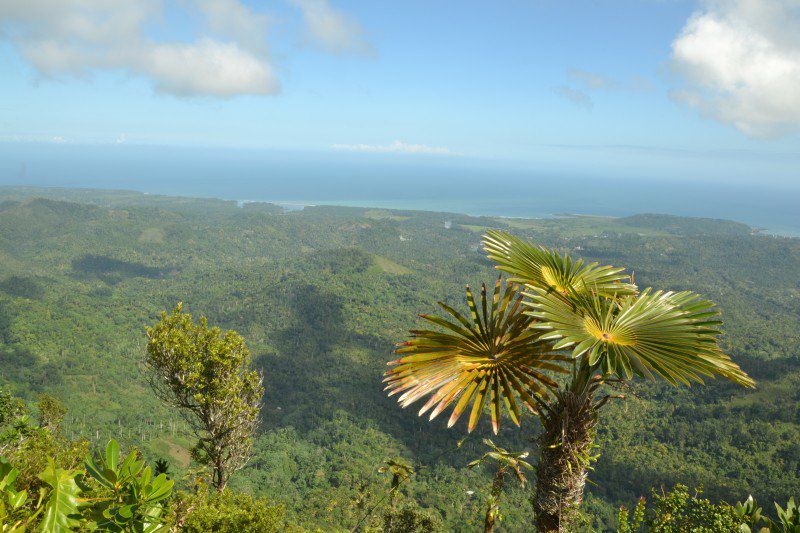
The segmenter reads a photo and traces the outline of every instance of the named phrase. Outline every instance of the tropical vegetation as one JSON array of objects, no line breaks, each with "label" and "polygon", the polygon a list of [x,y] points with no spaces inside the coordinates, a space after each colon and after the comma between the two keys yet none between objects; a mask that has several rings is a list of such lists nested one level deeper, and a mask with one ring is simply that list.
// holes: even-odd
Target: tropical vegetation
[{"label": "tropical vegetation", "polygon": [[[171,528],[187,513],[173,502],[191,502],[207,523],[259,523],[278,532],[294,524],[312,530],[384,530],[391,506],[391,474],[378,472],[388,458],[404,462],[415,471],[396,491],[391,526],[471,532],[483,528],[495,469],[465,466],[486,452],[482,439],[490,437],[499,448],[525,453],[535,466],[541,449],[531,438],[541,434],[541,419],[520,401],[520,432],[503,403],[496,437],[488,405],[470,434],[445,427],[452,410],[428,423],[384,396],[380,383],[391,346],[410,329],[439,329],[415,314],[439,299],[469,320],[471,313],[464,303],[464,283],[471,283],[480,309],[480,280],[496,280],[495,262],[486,259],[480,236],[495,228],[591,263],[635,266],[635,284],[694,292],[716,302],[726,325],[718,343],[758,385],[754,390],[725,379],[707,380],[704,387],[674,387],[665,380],[636,379],[603,385],[601,396],[625,396],[626,400],[609,399],[599,412],[588,480],[576,519],[580,530],[616,531],[621,504],[632,509],[642,495],[652,507],[651,488],[668,493],[678,484],[703,488],[702,497],[717,506],[744,502],[751,493],[767,519],[780,520],[774,501],[785,511],[800,482],[800,240],[767,236],[734,222],[647,215],[618,219],[584,216],[524,220],[423,212],[319,206],[288,212],[269,204],[166,197],[119,191],[0,188],[0,387],[11,394],[1,399],[28,422],[0,423],[0,454],[19,472],[12,490],[27,490],[30,503],[45,485],[38,477],[52,456],[58,469],[82,470],[87,457],[116,439],[124,457],[135,448],[150,467],[176,483],[161,515]],[[199,440],[181,411],[153,394],[146,362],[148,338],[143,330],[180,302],[223,332],[234,329],[246,342],[251,368],[262,376],[264,390],[248,463],[230,477],[225,491],[214,490],[206,466],[190,453]],[[531,501],[537,474],[531,470],[526,488],[505,479],[497,531],[528,530],[535,519]],[[571,361],[554,362],[568,372],[540,371],[563,388],[573,378]],[[470,412],[465,408],[460,420],[468,426]],[[202,527],[187,517],[182,527]],[[61,409],[41,395],[64,402]]]},{"label": "tropical vegetation", "polygon": [[[471,403],[468,432],[474,429],[487,404],[494,433],[498,433],[503,410],[519,426],[522,406],[540,418],[542,429],[537,439],[539,451],[533,502],[538,532],[565,531],[580,507],[590,465],[598,456],[593,455],[600,407],[619,394],[606,394],[599,398],[602,388],[624,382],[634,377],[661,378],[673,385],[702,382],[702,377],[717,375],[751,388],[756,384],[719,348],[720,323],[714,304],[689,291],[666,292],[649,288],[640,291],[624,269],[584,262],[522,240],[504,232],[490,231],[484,236],[484,248],[499,269],[513,276],[504,291],[499,278],[490,299],[483,284],[479,305],[467,286],[468,318],[441,301],[439,305],[456,320],[429,315],[420,315],[440,330],[412,330],[412,339],[399,344],[396,353],[401,355],[385,378],[390,395],[401,393],[398,399],[403,408],[425,396],[431,396],[419,412],[421,416],[431,409],[430,420],[454,403],[448,426],[452,426]],[[562,373],[571,374],[563,385],[554,380]]]}]

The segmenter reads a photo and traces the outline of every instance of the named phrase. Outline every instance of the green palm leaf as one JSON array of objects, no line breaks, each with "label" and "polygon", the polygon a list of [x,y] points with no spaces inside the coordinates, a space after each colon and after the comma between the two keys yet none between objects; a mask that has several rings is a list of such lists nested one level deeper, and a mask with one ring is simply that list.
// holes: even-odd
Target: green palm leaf
[{"label": "green palm leaf", "polygon": [[693,381],[702,382],[702,376],[722,376],[744,386],[753,387],[754,383],[718,346],[719,325],[718,314],[713,303],[691,292],[666,292],[647,289],[639,295],[614,300],[591,294],[572,294],[569,302],[551,293],[526,292],[528,314],[538,320],[532,327],[543,331],[539,339],[554,342],[554,349],[572,348],[573,357],[584,356],[592,367],[599,366],[605,374],[614,374],[629,380],[633,374],[644,377],[659,376],[674,385],[681,383],[688,385]]},{"label": "green palm leaf", "polygon": [[471,316],[467,318],[442,302],[440,306],[453,318],[449,319],[428,315],[420,315],[424,319],[437,326],[440,330],[411,330],[412,339],[398,344],[395,353],[403,357],[390,363],[395,367],[385,374],[386,389],[390,396],[397,394],[400,405],[404,408],[425,396],[431,396],[419,412],[420,416],[429,411],[431,420],[455,402],[447,427],[452,427],[471,403],[468,430],[473,430],[488,403],[494,432],[499,430],[503,407],[518,426],[521,413],[520,404],[535,412],[538,403],[556,383],[542,372],[566,372],[559,363],[568,359],[563,355],[552,352],[550,343],[538,339],[536,331],[529,328],[535,319],[522,313],[520,290],[515,286],[504,287],[499,278],[490,301],[487,297],[486,285],[482,286],[480,308],[476,303],[472,293],[467,286],[467,301]]},{"label": "green palm leaf", "polygon": [[584,294],[590,291],[600,295],[612,297],[636,293],[636,286],[629,282],[631,277],[624,273],[624,268],[608,266],[600,266],[597,262],[585,265],[581,259],[574,260],[567,254],[562,255],[543,247],[534,245],[505,232],[489,229],[483,239],[483,246],[489,258],[497,263],[497,268],[514,276],[511,281],[526,285],[529,289],[545,292],[556,292],[563,295],[574,293]]},{"label": "green palm leaf", "polygon": [[494,442],[489,439],[484,439],[483,442],[490,450],[481,457],[468,463],[467,468],[470,469],[492,460],[497,462],[499,467],[509,469],[513,472],[522,486],[526,486],[527,480],[523,469],[533,470],[533,466],[525,460],[528,456],[530,452],[509,452],[508,450],[498,447]]}]

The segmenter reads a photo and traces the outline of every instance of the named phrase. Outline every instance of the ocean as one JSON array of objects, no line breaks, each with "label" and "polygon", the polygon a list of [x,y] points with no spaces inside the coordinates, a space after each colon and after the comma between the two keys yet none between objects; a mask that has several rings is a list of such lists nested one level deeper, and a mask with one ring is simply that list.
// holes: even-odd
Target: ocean
[{"label": "ocean", "polygon": [[267,201],[296,206],[326,204],[452,212],[479,215],[534,218],[566,213],[617,216],[645,213],[657,213],[736,220],[775,235],[800,236],[800,180],[794,185],[758,183],[729,183],[690,176],[662,177],[575,175],[498,162],[429,156],[377,156],[362,154],[275,152],[142,146],[106,147],[9,143],[0,145],[0,185],[17,185],[123,189],[158,194],[219,198],[244,201]]}]

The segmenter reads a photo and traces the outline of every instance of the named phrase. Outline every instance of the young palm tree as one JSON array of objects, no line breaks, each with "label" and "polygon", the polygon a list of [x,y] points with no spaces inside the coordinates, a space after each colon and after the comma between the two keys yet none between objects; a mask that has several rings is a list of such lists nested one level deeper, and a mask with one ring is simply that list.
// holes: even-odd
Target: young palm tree
[{"label": "young palm tree", "polygon": [[392,530],[392,524],[397,508],[397,498],[400,487],[406,481],[415,473],[413,467],[401,459],[388,459],[382,467],[378,469],[379,473],[390,476],[390,508],[386,520],[386,525],[388,530]]},{"label": "young palm tree", "polygon": [[500,500],[506,475],[513,474],[524,488],[527,482],[523,469],[532,470],[532,466],[524,460],[528,456],[528,452],[510,452],[497,446],[489,439],[484,439],[484,443],[491,449],[480,458],[471,462],[466,467],[470,469],[493,460],[498,465],[493,481],[484,522],[484,533],[490,533],[494,531],[495,524],[500,518]]},{"label": "young palm tree", "polygon": [[402,483],[410,479],[410,476],[414,475],[414,471],[413,467],[401,459],[388,459],[383,466],[378,469],[379,473],[388,475],[390,478],[390,504],[393,509],[395,507],[397,494]]},{"label": "young palm tree", "polygon": [[[411,330],[412,339],[398,344],[396,353],[401,356],[384,378],[390,395],[401,393],[397,401],[404,407],[430,394],[419,415],[429,412],[432,419],[455,402],[448,426],[452,426],[472,402],[467,431],[474,430],[487,402],[494,432],[499,431],[502,407],[519,426],[520,404],[539,416],[543,428],[538,438],[539,454],[533,503],[539,532],[564,531],[565,521],[580,506],[593,450],[598,411],[612,395],[597,396],[607,385],[636,377],[661,378],[673,385],[701,383],[703,377],[720,376],[749,388],[755,384],[719,347],[720,322],[713,303],[690,292],[639,291],[623,268],[588,264],[498,231],[489,231],[484,237],[484,249],[501,270],[512,276],[501,298],[502,283],[499,279],[489,304],[484,285],[479,309],[468,287],[467,292],[470,320],[440,301],[440,306],[456,320],[421,314],[441,330]],[[569,373],[566,383],[558,384],[549,373]]]}]

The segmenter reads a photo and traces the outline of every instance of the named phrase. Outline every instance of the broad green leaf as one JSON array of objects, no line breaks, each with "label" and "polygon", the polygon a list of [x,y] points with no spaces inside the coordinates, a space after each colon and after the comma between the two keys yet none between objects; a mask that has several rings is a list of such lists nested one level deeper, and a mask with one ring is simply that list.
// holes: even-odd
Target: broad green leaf
[{"label": "broad green leaf", "polygon": [[77,526],[79,522],[76,518],[78,514],[78,503],[79,489],[75,481],[73,473],[56,467],[54,462],[50,458],[47,468],[37,477],[50,487],[45,504],[45,510],[37,531],[51,533],[66,531]]}]

